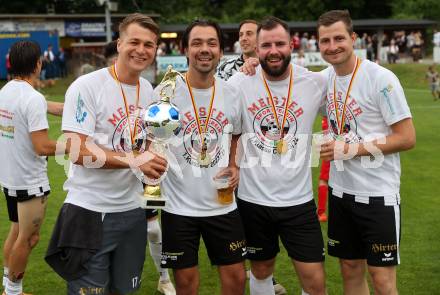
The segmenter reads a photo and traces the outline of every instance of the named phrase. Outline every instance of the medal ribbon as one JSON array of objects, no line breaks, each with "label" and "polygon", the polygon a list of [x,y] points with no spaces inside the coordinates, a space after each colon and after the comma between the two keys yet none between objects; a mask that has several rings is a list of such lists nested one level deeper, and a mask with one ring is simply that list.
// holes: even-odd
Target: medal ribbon
[{"label": "medal ribbon", "polygon": [[206,137],[202,135],[207,132],[208,128],[208,124],[212,115],[213,110],[213,106],[215,95],[215,77],[214,79],[213,88],[210,100],[207,119],[206,120],[204,125],[204,129],[202,132],[202,128],[199,115],[197,109],[196,103],[188,77],[186,74],[185,78],[188,90],[190,95],[193,108],[197,125],[198,130],[201,142],[201,147],[203,147],[205,138]]},{"label": "medal ribbon", "polygon": [[140,85],[139,80],[137,81],[136,90],[137,96],[136,101],[136,105],[137,113],[135,119],[134,126],[132,132],[129,116],[129,109],[126,97],[121,83],[118,77],[116,70],[116,64],[117,63],[113,64],[111,68],[112,72],[120,87],[123,99],[126,112],[128,127],[129,129],[132,148],[134,146],[137,133],[137,123],[140,109],[139,108],[140,89]]},{"label": "medal ribbon", "polygon": [[349,84],[346,94],[343,106],[342,112],[342,116],[340,118],[337,104],[336,93],[336,73],[334,78],[333,87],[333,100],[335,108],[335,111],[337,124],[338,131],[337,129],[338,134],[336,135],[341,135],[344,122],[345,122],[345,118],[346,108],[349,96],[353,83],[354,79],[359,68],[361,63],[361,59],[357,57],[356,58],[356,63]]},{"label": "medal ribbon", "polygon": [[290,70],[290,74],[288,90],[285,106],[284,105],[283,117],[282,121],[281,126],[278,120],[278,115],[276,109],[276,107],[269,87],[263,73],[262,72],[262,77],[269,99],[272,109],[273,115],[274,115],[277,126],[280,132],[280,138],[282,134],[282,131],[284,128],[287,117],[288,108],[290,104],[290,101],[291,91],[293,87],[293,68],[291,65]]}]

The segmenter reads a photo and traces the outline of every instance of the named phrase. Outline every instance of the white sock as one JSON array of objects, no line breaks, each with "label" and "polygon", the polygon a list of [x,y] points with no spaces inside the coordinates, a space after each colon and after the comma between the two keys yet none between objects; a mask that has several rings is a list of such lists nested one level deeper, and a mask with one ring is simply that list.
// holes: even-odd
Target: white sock
[{"label": "white sock", "polygon": [[302,289],[301,295],[309,295],[309,293],[307,293]]},{"label": "white sock", "polygon": [[250,294],[253,295],[275,295],[275,293],[272,280],[273,276],[274,275],[271,275],[265,279],[261,280],[258,280],[253,274],[251,270],[250,273],[250,283],[249,281],[250,289]]},{"label": "white sock", "polygon": [[5,291],[6,295],[21,295],[22,293],[22,280],[18,280],[17,282],[13,282],[8,279],[7,280]]},{"label": "white sock", "polygon": [[148,221],[148,236],[150,253],[157,270],[160,275],[160,281],[166,281],[170,279],[169,276],[168,269],[162,268],[161,265],[162,240],[161,237],[161,230],[158,219],[153,219],[155,220]]},{"label": "white sock", "polygon": [[7,281],[9,272],[9,268],[5,266],[4,267],[3,281],[2,284],[5,289]]}]

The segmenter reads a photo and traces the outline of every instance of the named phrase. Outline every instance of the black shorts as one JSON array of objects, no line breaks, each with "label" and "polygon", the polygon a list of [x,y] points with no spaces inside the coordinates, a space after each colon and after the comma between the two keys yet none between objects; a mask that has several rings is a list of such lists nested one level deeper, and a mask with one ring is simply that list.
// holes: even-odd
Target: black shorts
[{"label": "black shorts", "polygon": [[246,250],[246,242],[244,238],[244,232],[240,216],[237,209],[226,214],[222,215],[206,217],[191,217],[178,215],[162,211],[161,218],[163,240],[162,243],[162,267],[166,268],[179,269],[192,267],[198,265],[198,253],[200,241],[200,236],[203,238],[211,264],[216,265],[228,265],[238,263],[245,260]]},{"label": "black shorts", "polygon": [[145,209],[145,211],[146,219],[150,219],[154,217],[158,216],[159,212],[158,214],[158,209]]},{"label": "black shorts", "polygon": [[313,200],[303,204],[287,207],[272,207],[264,206],[248,202],[237,198],[237,203],[243,222],[248,248],[247,258],[251,260],[262,261],[274,258],[280,250],[279,245],[279,238],[280,238],[290,257],[295,260],[303,262],[322,262],[325,258],[324,244],[321,230],[316,211],[316,206]]},{"label": "black shorts", "polygon": [[329,208],[328,231],[328,251],[329,255],[348,260],[357,259],[366,259],[368,264],[372,266],[389,266],[396,265],[400,263],[399,249],[400,245],[400,205],[385,205],[384,197],[370,197],[368,204],[356,202],[354,196],[343,193],[342,198],[332,194],[332,190],[329,186]]},{"label": "black shorts", "polygon": [[18,222],[18,214],[17,203],[22,202],[23,202],[39,197],[44,197],[49,195],[50,191],[43,192],[41,189],[42,193],[42,195],[41,196],[33,195],[29,195],[27,191],[25,190],[16,190],[16,196],[13,196],[9,195],[9,191],[7,188],[3,188],[3,192],[4,192],[7,204],[8,213],[9,219],[12,222]]}]

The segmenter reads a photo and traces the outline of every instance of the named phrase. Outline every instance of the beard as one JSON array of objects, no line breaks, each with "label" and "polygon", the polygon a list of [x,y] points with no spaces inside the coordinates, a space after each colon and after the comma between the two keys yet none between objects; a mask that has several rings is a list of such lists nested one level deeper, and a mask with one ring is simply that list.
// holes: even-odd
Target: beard
[{"label": "beard", "polygon": [[265,59],[260,59],[260,63],[264,71],[269,75],[274,77],[278,77],[283,75],[286,71],[290,63],[291,59],[291,55],[290,54],[286,56],[285,56],[280,55],[283,61],[280,67],[278,68],[273,68],[267,64],[269,63],[265,60],[271,56],[269,56]]}]

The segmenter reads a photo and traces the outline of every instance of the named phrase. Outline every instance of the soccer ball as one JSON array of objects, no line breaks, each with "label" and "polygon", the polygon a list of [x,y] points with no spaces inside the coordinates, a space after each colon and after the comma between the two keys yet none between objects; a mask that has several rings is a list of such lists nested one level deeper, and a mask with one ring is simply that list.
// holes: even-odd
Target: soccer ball
[{"label": "soccer ball", "polygon": [[148,106],[144,114],[143,119],[148,139],[158,142],[165,142],[169,141],[172,137],[178,135],[182,127],[181,118],[180,112],[177,107],[173,104],[169,102],[163,101],[158,101],[160,102],[153,103]]}]

